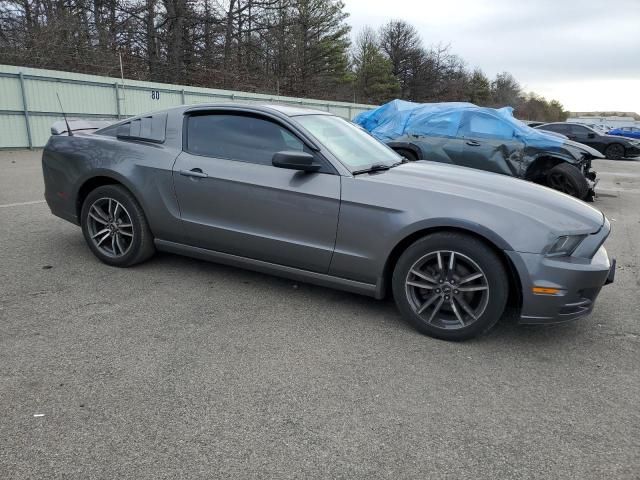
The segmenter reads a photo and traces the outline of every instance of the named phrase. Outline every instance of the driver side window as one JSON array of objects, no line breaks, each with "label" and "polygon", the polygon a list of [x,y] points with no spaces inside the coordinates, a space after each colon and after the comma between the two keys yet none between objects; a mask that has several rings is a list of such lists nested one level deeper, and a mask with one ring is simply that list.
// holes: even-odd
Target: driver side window
[{"label": "driver side window", "polygon": [[583,136],[587,136],[588,133],[590,133],[590,130],[582,126],[578,125],[571,125],[570,127],[571,133],[572,135]]},{"label": "driver side window", "polygon": [[251,115],[247,115],[220,113],[193,114],[187,118],[187,141],[186,150],[193,154],[237,161],[265,165],[271,165],[273,155],[277,152],[287,150],[304,151],[304,143],[283,127],[276,123],[266,119]]}]

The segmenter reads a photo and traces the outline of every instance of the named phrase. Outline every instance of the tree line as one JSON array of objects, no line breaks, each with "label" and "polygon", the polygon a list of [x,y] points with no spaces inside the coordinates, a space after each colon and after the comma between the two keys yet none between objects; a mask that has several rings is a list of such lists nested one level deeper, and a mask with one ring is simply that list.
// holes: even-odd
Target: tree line
[{"label": "tree line", "polygon": [[445,45],[425,47],[416,29],[406,21],[392,20],[377,30],[366,27],[356,34],[353,42],[344,6],[341,0],[0,0],[0,63],[120,77],[121,65],[125,78],[295,96],[379,104],[395,98],[401,98],[419,102],[468,101],[484,106],[513,106],[520,118],[552,121],[566,119],[568,114],[557,101],[548,101],[534,94],[525,94],[513,76],[505,72],[490,80],[479,68],[471,69]]}]

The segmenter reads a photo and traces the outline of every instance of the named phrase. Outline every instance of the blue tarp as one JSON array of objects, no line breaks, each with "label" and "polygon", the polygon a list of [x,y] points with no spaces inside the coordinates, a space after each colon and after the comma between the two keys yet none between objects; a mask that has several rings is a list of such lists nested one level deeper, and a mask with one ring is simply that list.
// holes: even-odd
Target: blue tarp
[{"label": "blue tarp", "polygon": [[513,107],[505,107],[498,109],[487,108],[464,102],[432,103],[415,103],[402,100],[394,100],[373,110],[361,113],[353,121],[368,131],[375,137],[384,142],[394,140],[405,135],[428,136],[460,137],[470,132],[489,138],[496,138],[508,140],[516,138],[531,146],[546,147],[561,145],[565,140],[560,137],[531,128],[513,117]]}]

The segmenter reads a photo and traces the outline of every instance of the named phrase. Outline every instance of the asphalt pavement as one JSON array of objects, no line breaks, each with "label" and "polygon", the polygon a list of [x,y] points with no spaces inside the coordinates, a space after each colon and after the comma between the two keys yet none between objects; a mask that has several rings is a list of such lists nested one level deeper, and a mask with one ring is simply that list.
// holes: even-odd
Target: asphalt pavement
[{"label": "asphalt pavement", "polygon": [[167,254],[128,270],[102,265],[86,248],[80,229],[51,215],[44,201],[38,152],[0,152],[0,478],[157,479],[171,478],[412,479],[633,479],[640,471],[640,161],[595,161],[601,179],[596,207],[606,212],[614,228],[606,247],[618,260],[617,282],[604,288],[591,317],[555,327],[517,327],[506,317],[490,335],[460,344],[423,337],[402,321],[391,300],[382,301]]}]

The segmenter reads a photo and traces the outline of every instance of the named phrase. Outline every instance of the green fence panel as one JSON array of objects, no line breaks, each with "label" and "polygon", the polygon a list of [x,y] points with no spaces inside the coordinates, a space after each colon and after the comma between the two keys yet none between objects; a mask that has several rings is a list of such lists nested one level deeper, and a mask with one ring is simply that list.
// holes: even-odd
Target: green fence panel
[{"label": "green fence panel", "polygon": [[101,119],[114,120],[183,104],[239,102],[248,103],[274,103],[312,108],[333,113],[351,120],[356,114],[375,107],[371,105],[277,96],[273,95],[146,82],[108,77],[14,66],[0,65],[0,148],[42,147],[49,138],[51,124],[62,119],[58,94],[68,118]]},{"label": "green fence panel", "polygon": [[12,114],[0,114],[0,146],[7,148],[23,148],[28,147],[28,139],[24,115]]}]

